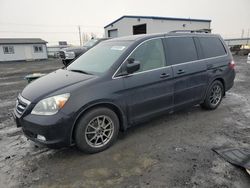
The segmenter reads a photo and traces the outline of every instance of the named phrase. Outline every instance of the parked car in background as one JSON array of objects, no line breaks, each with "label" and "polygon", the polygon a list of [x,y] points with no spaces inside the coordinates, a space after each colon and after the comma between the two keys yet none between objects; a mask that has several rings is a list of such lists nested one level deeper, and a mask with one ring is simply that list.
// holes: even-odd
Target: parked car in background
[{"label": "parked car in background", "polygon": [[238,55],[238,54],[241,49],[241,45],[237,45],[230,47],[230,50],[232,54]]},{"label": "parked car in background", "polygon": [[248,55],[247,62],[250,63],[250,52]]},{"label": "parked car in background", "polygon": [[103,41],[109,39],[107,38],[95,38],[97,39],[92,39],[88,41],[81,47],[74,47],[64,48],[59,51],[59,57],[61,58],[64,65],[67,66],[75,59],[86,52],[86,51]]},{"label": "parked car in background", "polygon": [[128,128],[139,123],[147,121],[156,116],[172,112],[199,104],[204,108],[210,110],[216,109],[220,104],[227,91],[233,86],[235,77],[234,62],[231,54],[227,46],[219,35],[198,33],[169,33],[166,34],[137,35],[113,39],[105,41],[86,52],[67,67],[48,74],[34,81],[24,88],[18,97],[14,112],[17,126],[22,128],[25,135],[31,140],[49,146],[68,146],[74,144],[81,150],[88,153],[100,152],[111,146],[115,141],[120,131],[124,131]]}]

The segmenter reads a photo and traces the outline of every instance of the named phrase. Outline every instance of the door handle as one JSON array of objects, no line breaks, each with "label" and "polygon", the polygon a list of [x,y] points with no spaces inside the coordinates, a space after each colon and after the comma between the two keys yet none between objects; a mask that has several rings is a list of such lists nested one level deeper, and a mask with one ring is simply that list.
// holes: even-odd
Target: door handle
[{"label": "door handle", "polygon": [[185,71],[181,69],[179,70],[178,70],[177,74],[181,74],[185,73]]},{"label": "door handle", "polygon": [[170,76],[170,74],[164,73],[163,72],[160,76],[160,78],[166,78]]}]

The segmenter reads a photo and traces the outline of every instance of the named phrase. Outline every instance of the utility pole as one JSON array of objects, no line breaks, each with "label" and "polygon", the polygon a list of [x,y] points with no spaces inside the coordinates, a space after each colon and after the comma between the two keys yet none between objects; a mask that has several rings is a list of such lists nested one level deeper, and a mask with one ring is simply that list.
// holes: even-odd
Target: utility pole
[{"label": "utility pole", "polygon": [[82,40],[81,31],[81,27],[79,25],[78,28],[79,34],[80,46],[82,46]]},{"label": "utility pole", "polygon": [[241,39],[242,38],[244,37],[244,29],[242,29]]},{"label": "utility pole", "polygon": [[248,29],[247,40],[247,46],[249,42],[250,29]]}]

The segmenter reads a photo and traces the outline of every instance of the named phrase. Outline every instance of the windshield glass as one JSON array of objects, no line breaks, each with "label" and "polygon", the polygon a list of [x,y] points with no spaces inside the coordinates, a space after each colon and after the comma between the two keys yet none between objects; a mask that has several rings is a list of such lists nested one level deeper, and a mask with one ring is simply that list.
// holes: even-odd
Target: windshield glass
[{"label": "windshield glass", "polygon": [[91,47],[95,45],[98,41],[97,39],[92,39],[83,44],[83,47]]},{"label": "windshield glass", "polygon": [[89,73],[94,74],[101,74],[107,71],[124,52],[128,47],[131,42],[125,41],[121,41],[117,42],[103,42],[97,45],[88,51],[78,58],[71,64],[67,67],[67,70],[80,70],[80,71]]}]

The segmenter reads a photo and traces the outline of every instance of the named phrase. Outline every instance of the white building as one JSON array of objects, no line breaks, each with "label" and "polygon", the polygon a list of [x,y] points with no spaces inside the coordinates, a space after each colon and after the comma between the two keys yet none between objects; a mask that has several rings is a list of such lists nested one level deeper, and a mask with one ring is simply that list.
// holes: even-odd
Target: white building
[{"label": "white building", "polygon": [[224,40],[225,42],[229,47],[238,45],[243,46],[250,46],[250,38],[233,38],[231,39],[226,39]]},{"label": "white building", "polygon": [[46,44],[47,42],[41,39],[37,38],[0,38],[0,62],[5,61],[11,61],[28,60],[48,59]]},{"label": "white building", "polygon": [[127,16],[125,15],[116,20],[109,24],[104,27],[105,31],[105,37],[119,37],[123,36],[139,34],[162,33],[166,33],[175,30],[195,30],[206,29],[210,30],[211,20],[196,19],[186,18],[175,18],[165,17],[143,16]]}]

